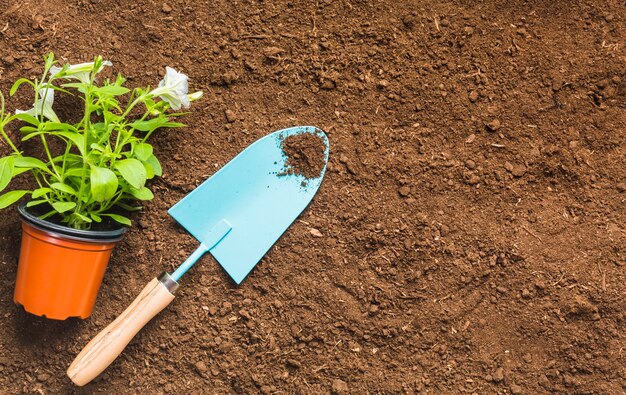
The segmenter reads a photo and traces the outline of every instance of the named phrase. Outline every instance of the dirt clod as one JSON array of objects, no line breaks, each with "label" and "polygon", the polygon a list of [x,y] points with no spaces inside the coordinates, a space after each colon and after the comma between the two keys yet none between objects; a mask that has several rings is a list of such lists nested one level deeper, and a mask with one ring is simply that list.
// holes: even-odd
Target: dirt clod
[{"label": "dirt clod", "polygon": [[497,131],[501,127],[501,123],[499,119],[494,119],[486,123],[486,125],[487,129],[493,132]]},{"label": "dirt clod", "polygon": [[232,123],[236,121],[237,119],[236,113],[232,110],[230,109],[226,109],[224,113],[227,122]]},{"label": "dirt clod", "polygon": [[267,47],[263,49],[263,53],[266,57],[270,58],[274,58],[285,52],[286,51],[282,48],[271,46],[272,47]]},{"label": "dirt clod", "polygon": [[301,367],[301,363],[298,361],[294,359],[288,359],[286,365],[292,368],[293,368],[297,369]]},{"label": "dirt clod", "polygon": [[500,367],[496,369],[493,374],[493,381],[496,382],[500,382],[504,380],[504,369]]},{"label": "dirt clod", "polygon": [[399,188],[398,192],[401,196],[406,197],[410,195],[411,190],[409,186],[403,186]]},{"label": "dirt clod", "polygon": [[577,385],[578,385],[578,382],[575,378],[575,377],[570,374],[567,374],[567,373],[563,375],[563,382],[565,386],[569,387],[573,387]]},{"label": "dirt clod", "polygon": [[37,375],[37,380],[42,383],[47,381],[50,377],[50,374],[46,373],[41,373]]},{"label": "dirt clod", "polygon": [[479,176],[476,174],[470,174],[467,178],[467,182],[469,185],[473,185],[478,184],[481,180],[480,176]]},{"label": "dirt clod", "polygon": [[323,235],[318,229],[312,228],[311,227],[310,233],[315,237],[323,237]]},{"label": "dirt clod", "polygon": [[208,369],[204,361],[199,361],[194,364],[196,370],[199,374],[203,374],[206,373]]},{"label": "dirt clod", "polygon": [[332,383],[332,393],[338,395],[343,395],[348,393],[349,389],[348,384],[344,381],[340,379],[334,379]]},{"label": "dirt clod", "polygon": [[522,177],[526,172],[526,166],[523,164],[517,164],[513,166],[511,170],[511,174],[516,177]]},{"label": "dirt clod", "polygon": [[302,133],[300,134],[290,135],[282,140],[282,149],[287,159],[285,165],[285,174],[292,174],[301,175],[308,179],[319,178],[325,164],[325,145],[321,138],[317,134],[311,133]]},{"label": "dirt clod", "polygon": [[240,50],[236,48],[232,48],[231,51],[231,55],[235,60],[241,59],[242,55],[241,51]]},{"label": "dirt clod", "polygon": [[526,173],[527,169],[525,165],[520,163],[516,163],[514,164],[510,162],[507,161],[504,166],[506,170],[510,172],[513,176],[517,177],[521,177]]}]

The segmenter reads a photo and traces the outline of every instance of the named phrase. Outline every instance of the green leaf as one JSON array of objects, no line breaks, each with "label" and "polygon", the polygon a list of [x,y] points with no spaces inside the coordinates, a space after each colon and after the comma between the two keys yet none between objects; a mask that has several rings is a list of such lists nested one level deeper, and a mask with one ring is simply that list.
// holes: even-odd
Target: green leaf
[{"label": "green leaf", "polygon": [[144,207],[142,206],[132,206],[125,203],[119,202],[115,204],[121,208],[131,212],[140,210]]},{"label": "green leaf", "polygon": [[124,119],[126,118],[108,111],[103,114],[105,122],[110,125],[114,124],[115,123],[123,123]]},{"label": "green leaf", "polygon": [[14,161],[14,157],[10,156],[0,158],[0,191],[4,190],[8,185],[13,177]]},{"label": "green leaf", "polygon": [[163,122],[161,118],[155,118],[145,121],[136,121],[129,125],[137,130],[147,132],[155,129],[158,128],[161,123],[167,121],[167,119],[166,118]]},{"label": "green leaf", "polygon": [[29,201],[26,205],[26,207],[31,207],[39,205],[47,202],[47,200],[43,199],[41,200],[37,200]]},{"label": "green leaf", "polygon": [[25,168],[20,168],[14,167],[12,174],[13,177],[15,177],[25,172],[27,172],[31,169]]},{"label": "green leaf", "polygon": [[54,85],[49,85],[49,87],[55,91],[62,92],[71,96],[75,96],[74,94],[67,90],[66,90]]},{"label": "green leaf", "polygon": [[51,121],[44,123],[43,130],[48,131],[66,131],[71,130],[75,132],[78,130],[72,126],[68,124],[55,122],[49,122]]},{"label": "green leaf", "polygon": [[115,163],[115,167],[120,173],[125,180],[133,187],[137,189],[141,189],[145,184],[147,177],[146,169],[141,162],[135,159],[125,159]]},{"label": "green leaf", "polygon": [[91,192],[94,200],[98,202],[103,202],[110,199],[114,196],[118,186],[118,179],[112,170],[95,166],[92,165],[90,174]]},{"label": "green leaf", "polygon": [[152,155],[143,163],[150,166],[151,166],[153,170],[153,173],[157,176],[162,176],[162,168],[159,161],[158,160],[154,155]]},{"label": "green leaf", "polygon": [[35,84],[31,81],[29,79],[23,78],[21,78],[17,80],[10,89],[10,93],[9,91],[10,96],[13,96],[17,90],[23,83],[27,83],[33,87],[34,88],[35,88]]},{"label": "green leaf", "polygon": [[15,114],[14,117],[18,119],[31,124],[35,126],[37,126],[40,124],[39,120],[31,115],[25,113],[21,113],[19,114]]},{"label": "green leaf", "polygon": [[140,161],[145,162],[151,156],[152,156],[153,151],[153,147],[149,144],[145,143],[140,143],[134,146],[133,151],[135,155]]},{"label": "green leaf", "polygon": [[28,133],[22,137],[22,141],[26,141],[38,136],[47,134],[49,132],[38,131],[36,132]]},{"label": "green leaf", "polygon": [[81,167],[78,167],[74,168],[66,170],[65,175],[67,177],[77,177],[82,178],[84,173],[83,168]]},{"label": "green leaf", "polygon": [[3,209],[11,205],[16,202],[20,199],[26,194],[30,192],[26,190],[15,190],[6,193],[0,196],[0,209]]},{"label": "green leaf", "polygon": [[52,189],[44,187],[43,188],[39,188],[33,191],[31,197],[34,199],[36,199],[45,195],[48,193],[52,192]]},{"label": "green leaf", "polygon": [[89,84],[80,82],[75,82],[77,83],[66,83],[61,85],[62,87],[67,88],[74,88],[78,90],[79,92],[84,93],[87,91],[87,86],[88,88]]},{"label": "green leaf", "polygon": [[140,200],[152,200],[154,197],[153,193],[147,188],[143,187],[140,189],[131,188],[130,191],[131,195],[136,198]]},{"label": "green leaf", "polygon": [[70,218],[72,216],[79,218],[82,221],[86,223],[91,223],[92,221],[92,219],[81,214],[77,212],[74,212],[70,214]]},{"label": "green leaf", "polygon": [[146,163],[143,163],[143,165],[146,171],[146,177],[148,180],[153,179],[155,175],[154,170],[152,166]]},{"label": "green leaf", "polygon": [[55,53],[51,52],[46,56],[43,56],[44,62],[45,60],[45,69],[48,70],[51,68],[55,61],[54,58],[54,54]]},{"label": "green leaf", "polygon": [[65,184],[60,183],[56,182],[51,184],[50,187],[59,191],[67,193],[71,195],[75,195],[77,194],[75,190],[71,187]]},{"label": "green leaf", "polygon": [[186,126],[185,124],[173,122],[169,122],[168,118],[164,116],[160,116],[149,120],[140,121],[136,121],[130,124],[130,126],[137,130],[147,132],[152,131],[158,128],[165,127],[170,127],[170,128]]},{"label": "green leaf", "polygon": [[54,210],[51,210],[43,214],[38,216],[39,219],[45,220],[45,219],[50,217],[58,213]]},{"label": "green leaf", "polygon": [[129,226],[131,225],[131,220],[126,217],[120,215],[114,214],[102,214],[102,216],[106,216],[111,218],[117,222],[121,224]]},{"label": "green leaf", "polygon": [[48,167],[40,160],[36,158],[32,157],[15,157],[14,164],[15,168],[22,168],[31,169],[36,168],[45,171],[49,171]]},{"label": "green leaf", "polygon": [[[92,127],[91,134],[95,136],[99,136],[106,132],[107,130],[107,125],[103,122],[98,122],[96,123],[92,123],[91,125]],[[108,125],[109,129],[109,131],[112,130],[113,125]]]},{"label": "green leaf", "polygon": [[95,222],[100,223],[102,220],[102,218],[98,215],[94,213],[91,213],[89,214],[90,216]]},{"label": "green leaf", "polygon": [[159,127],[176,128],[188,126],[186,124],[175,122],[167,122],[163,124]]},{"label": "green leaf", "polygon": [[92,143],[90,146],[91,149],[96,151],[103,152],[105,151],[105,147],[101,145],[96,143]]},{"label": "green leaf", "polygon": [[82,156],[83,154],[84,156],[84,146],[85,148],[84,136],[81,134],[70,132],[58,132],[57,134],[60,136],[64,137],[71,141],[78,149]]},{"label": "green leaf", "polygon": [[63,213],[72,209],[77,206],[75,202],[54,202],[53,201],[52,206],[58,213]]},{"label": "green leaf", "polygon": [[119,86],[126,82],[126,78],[124,78],[119,72],[116,77],[116,79],[115,84]]},{"label": "green leaf", "polygon": [[21,132],[26,134],[38,131],[38,129],[34,127],[30,126],[24,126],[19,129],[20,131]]},{"label": "green leaf", "polygon": [[111,96],[116,96],[125,94],[131,91],[125,87],[113,85],[107,85],[109,86],[104,86],[94,89],[95,92],[98,93]]}]

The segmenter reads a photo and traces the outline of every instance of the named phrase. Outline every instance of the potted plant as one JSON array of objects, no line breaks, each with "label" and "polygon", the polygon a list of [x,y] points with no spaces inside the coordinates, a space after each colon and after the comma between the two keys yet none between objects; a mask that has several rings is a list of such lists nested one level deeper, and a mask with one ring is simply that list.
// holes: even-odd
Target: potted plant
[{"label": "potted plant", "polygon": [[[10,90],[11,97],[21,87],[30,86],[34,93],[34,106],[28,111],[6,112],[4,96],[0,93],[0,135],[12,152],[7,156],[0,158],[0,209],[10,206],[27,196],[30,200],[17,206],[22,219],[22,240],[14,298],[28,312],[54,319],[64,319],[75,316],[85,318],[90,315],[113,247],[131,223],[125,213],[140,209],[138,202],[153,199],[153,194],[146,185],[147,181],[162,174],[161,166],[148,140],[156,129],[185,126],[171,120],[183,115],[179,110],[202,96],[202,91],[188,95],[188,77],[167,66],[165,77],[156,88],[126,88],[123,75],[99,82],[101,72],[112,63],[97,55],[93,62],[56,67],[54,54],[44,57],[45,65],[41,78],[31,80],[23,78],[17,80]],[[60,120],[53,108],[56,94],[77,96],[81,99],[81,111],[74,121]],[[31,173],[33,189],[6,190],[11,180],[23,173]],[[36,144],[42,155],[27,156],[20,148],[20,142]],[[18,122],[21,126],[18,131],[7,126]]]}]

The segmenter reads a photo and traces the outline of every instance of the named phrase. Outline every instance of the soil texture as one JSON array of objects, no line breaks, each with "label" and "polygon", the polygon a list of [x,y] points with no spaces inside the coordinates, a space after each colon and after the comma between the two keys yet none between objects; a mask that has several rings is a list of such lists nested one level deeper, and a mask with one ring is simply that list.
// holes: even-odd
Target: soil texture
[{"label": "soil texture", "polygon": [[[198,394],[623,394],[626,388],[626,30],[624,1],[394,1],[356,0],[228,1],[0,0],[0,88],[5,94],[16,79],[40,74],[42,55],[51,51],[70,63],[87,62],[99,53],[114,64],[105,73],[123,72],[131,86],[157,85],[168,65],[189,75],[191,88],[206,93],[182,120],[188,127],[155,134],[152,142],[163,166],[163,177],[152,182],[155,199],[132,217],[134,224],[115,250],[90,319],[56,322],[29,315],[12,302],[20,239],[18,210],[4,210],[0,224],[0,394]],[[208,254],[183,278],[175,301],[144,328],[106,372],[85,388],[76,388],[64,372],[84,345],[128,306],[148,281],[164,270],[172,272],[198,245],[167,213],[168,209],[260,136],[295,125],[316,125],[327,133],[332,148],[324,180],[314,200],[240,286],[236,286]],[[7,110],[31,108],[25,89],[7,101]],[[25,188],[30,181],[22,177],[11,188]],[[0,156],[10,152],[0,143]]]},{"label": "soil texture", "polygon": [[286,158],[285,167],[283,174],[287,175],[291,174],[304,176],[307,179],[320,178],[325,165],[325,145],[323,140],[318,135],[311,133],[302,133],[288,136],[281,141],[281,148]]}]

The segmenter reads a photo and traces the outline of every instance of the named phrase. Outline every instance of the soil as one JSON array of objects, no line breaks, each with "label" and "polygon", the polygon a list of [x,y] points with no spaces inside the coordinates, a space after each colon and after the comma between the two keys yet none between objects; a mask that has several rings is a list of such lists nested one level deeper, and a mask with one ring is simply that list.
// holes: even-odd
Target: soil
[{"label": "soil", "polygon": [[[85,394],[89,393],[438,394],[623,394],[626,387],[626,209],[626,128],[625,3],[620,1],[416,1],[388,2],[365,0],[189,2],[180,0],[121,2],[115,0],[0,1],[0,87],[5,94],[17,78],[40,73],[41,55],[51,51],[72,63],[88,61],[97,53],[114,62],[109,75],[119,71],[128,76],[130,85],[157,84],[168,65],[189,74],[192,89],[206,92],[183,120],[189,127],[155,134],[153,143],[164,168],[164,176],[151,184],[156,198],[134,217],[134,225],[114,252],[93,315],[87,320],[50,321],[26,314],[12,302],[20,236],[17,210],[4,210],[0,230],[0,393]],[[81,348],[132,301],[145,284],[163,270],[172,271],[198,244],[165,211],[252,142],[273,131],[296,125],[316,125],[327,132],[332,148],[325,178],[315,199],[240,286],[236,286],[208,255],[183,278],[175,302],[144,328],[106,372],[85,388],[76,388],[63,373]],[[8,110],[31,106],[22,92],[8,100]],[[11,187],[28,186],[26,177]]]},{"label": "soil", "polygon": [[280,174],[288,174],[301,175],[308,179],[320,178],[325,165],[325,145],[320,136],[312,133],[302,133],[288,136],[281,141],[281,148],[286,158],[284,171]]},{"label": "soil", "polygon": [[[43,217],[48,213],[54,210],[51,205],[44,203],[29,208],[25,206],[26,213],[30,214],[30,221],[35,221],[35,223],[31,222],[31,225],[39,226],[42,229],[64,235],[78,237],[86,237],[88,241],[90,239],[118,239],[122,234],[126,232],[127,228],[109,218],[103,218],[101,222],[93,224],[89,229],[76,229],[69,227],[63,223],[61,215],[55,214],[48,217]],[[44,221],[39,222],[40,218],[45,218]]]}]

